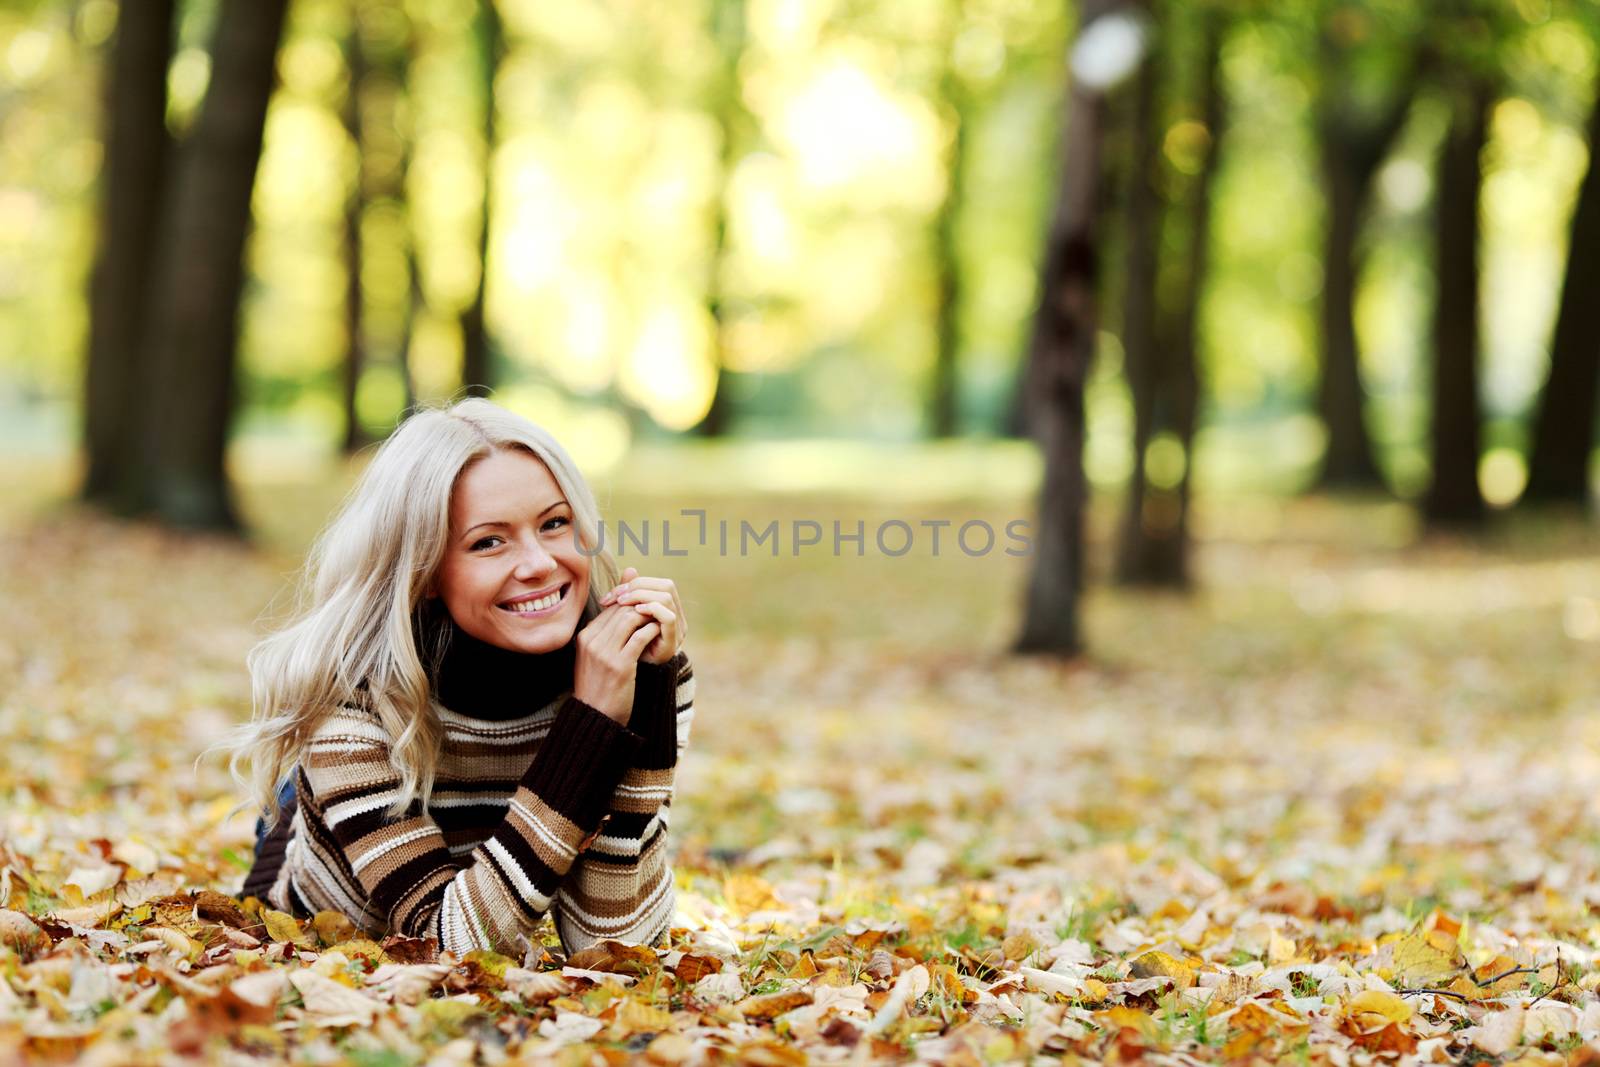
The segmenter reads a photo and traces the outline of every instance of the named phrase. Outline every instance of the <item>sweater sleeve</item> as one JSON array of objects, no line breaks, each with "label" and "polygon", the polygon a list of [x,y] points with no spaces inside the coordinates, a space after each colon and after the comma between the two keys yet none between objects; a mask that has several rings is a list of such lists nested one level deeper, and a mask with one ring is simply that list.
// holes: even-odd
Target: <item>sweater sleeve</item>
[{"label": "sweater sleeve", "polygon": [[550,730],[510,799],[505,819],[468,857],[453,857],[440,829],[417,801],[399,818],[385,813],[399,793],[399,776],[393,768],[388,735],[371,715],[349,711],[336,716],[314,737],[302,765],[312,795],[305,803],[342,857],[345,868],[368,897],[367,911],[385,917],[390,929],[411,936],[436,938],[443,949],[460,953],[482,948],[520,954],[520,938],[531,938],[587,837],[599,827],[622,774],[638,754],[640,737],[583,702],[569,696],[554,717]]},{"label": "sweater sleeve", "polygon": [[568,953],[610,938],[637,944],[654,944],[668,931],[675,906],[673,875],[666,861],[670,807],[678,758],[687,745],[694,714],[694,672],[686,656],[681,653],[664,666],[640,665],[630,729],[642,738],[640,750],[614,790],[602,830],[589,847],[579,855],[555,899],[555,926]]}]

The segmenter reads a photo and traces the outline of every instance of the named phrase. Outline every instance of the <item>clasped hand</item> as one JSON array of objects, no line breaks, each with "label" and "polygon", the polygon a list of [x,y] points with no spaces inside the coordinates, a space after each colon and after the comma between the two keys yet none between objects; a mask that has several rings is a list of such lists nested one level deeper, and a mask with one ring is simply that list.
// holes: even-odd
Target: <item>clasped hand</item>
[{"label": "clasped hand", "polygon": [[676,586],[671,579],[640,576],[634,567],[624,569],[619,583],[600,600],[601,612],[578,633],[573,695],[625,726],[631,716],[637,663],[665,664],[681,649],[686,633],[686,621]]}]

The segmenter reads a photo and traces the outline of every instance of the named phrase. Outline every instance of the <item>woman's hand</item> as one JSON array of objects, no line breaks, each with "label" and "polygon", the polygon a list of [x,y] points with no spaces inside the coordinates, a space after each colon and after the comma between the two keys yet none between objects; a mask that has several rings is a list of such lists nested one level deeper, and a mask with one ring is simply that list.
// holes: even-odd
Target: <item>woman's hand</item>
[{"label": "woman's hand", "polygon": [[625,727],[632,713],[637,664],[645,650],[660,637],[660,626],[652,617],[625,606],[614,605],[606,608],[578,632],[573,695]]},{"label": "woman's hand", "polygon": [[622,572],[620,583],[606,594],[600,602],[603,609],[611,605],[633,606],[640,615],[654,620],[659,626],[659,635],[644,652],[639,660],[654,664],[665,664],[681,649],[687,634],[686,619],[675,584],[671,579],[639,576],[635,568],[629,567]]}]

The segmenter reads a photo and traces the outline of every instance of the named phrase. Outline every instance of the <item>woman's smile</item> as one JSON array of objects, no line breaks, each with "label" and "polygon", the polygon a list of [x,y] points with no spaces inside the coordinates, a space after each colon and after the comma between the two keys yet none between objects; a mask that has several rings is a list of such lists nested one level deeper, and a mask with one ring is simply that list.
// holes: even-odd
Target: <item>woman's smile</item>
[{"label": "woman's smile", "polygon": [[501,609],[521,617],[542,617],[552,612],[566,600],[571,588],[571,583],[566,583],[553,590],[534,592],[518,596],[500,605]]}]

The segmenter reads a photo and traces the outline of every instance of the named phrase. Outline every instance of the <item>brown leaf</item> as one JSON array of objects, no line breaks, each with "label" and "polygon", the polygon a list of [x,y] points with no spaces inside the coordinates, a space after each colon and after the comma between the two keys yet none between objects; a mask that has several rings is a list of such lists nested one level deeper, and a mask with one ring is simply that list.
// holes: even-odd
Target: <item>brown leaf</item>
[{"label": "brown leaf", "polygon": [[645,947],[629,945],[619,941],[609,939],[573,954],[567,961],[566,966],[586,970],[641,975],[660,968],[659,960],[654,951]]},{"label": "brown leaf", "polygon": [[[698,956],[685,953],[673,970],[674,976],[681,982],[687,985],[692,985],[708,974],[721,972],[722,961],[714,957]],[[809,953],[805,958],[810,959]]]},{"label": "brown leaf", "polygon": [[1037,949],[1037,945],[1034,939],[1028,934],[1020,934],[1007,937],[1003,940],[1001,952],[1007,961],[1022,961]]},{"label": "brown leaf", "polygon": [[733,1006],[747,1021],[766,1021],[813,1002],[812,994],[804,990],[795,990],[788,992],[746,998]]},{"label": "brown leaf", "polygon": [[234,899],[222,893],[211,890],[200,890],[195,898],[193,912],[200,919],[238,929],[247,930],[258,925],[247,916]]},{"label": "brown leaf", "polygon": [[51,948],[51,939],[33,919],[24,913],[7,909],[0,909],[0,944],[12,949],[26,960]]},{"label": "brown leaf", "polygon": [[439,952],[438,942],[430,938],[412,938],[396,934],[385,938],[380,944],[381,949],[393,961],[406,964],[430,964],[437,961]]}]

